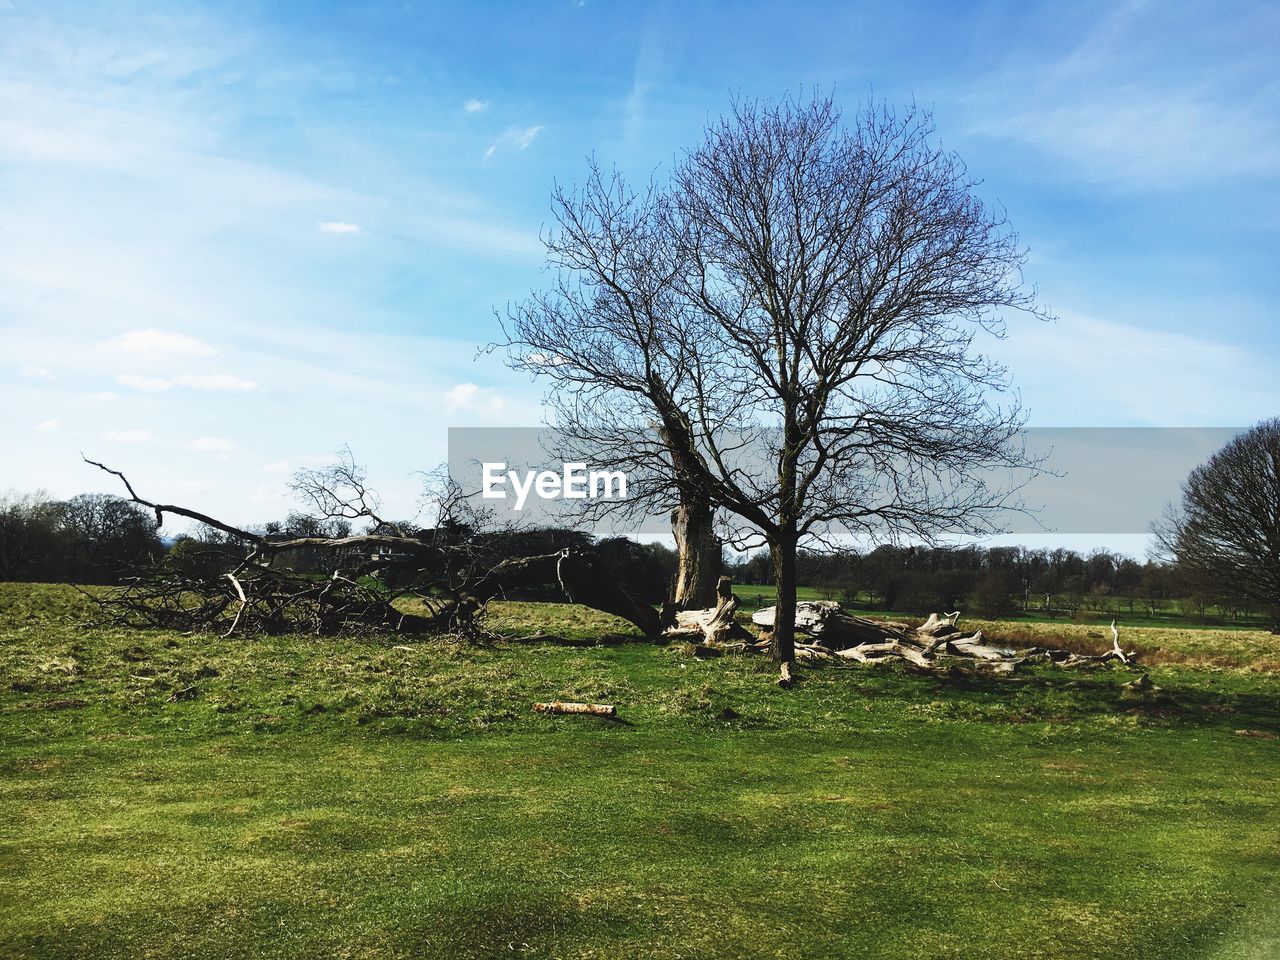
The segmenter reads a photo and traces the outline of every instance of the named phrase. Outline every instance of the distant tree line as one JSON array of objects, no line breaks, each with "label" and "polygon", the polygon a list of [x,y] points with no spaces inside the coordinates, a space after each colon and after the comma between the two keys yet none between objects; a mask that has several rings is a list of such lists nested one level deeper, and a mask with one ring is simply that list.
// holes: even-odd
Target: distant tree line
[{"label": "distant tree line", "polygon": [[[109,494],[82,494],[61,502],[38,492],[27,494],[0,494],[0,581],[56,582],[115,585],[147,565],[159,562],[220,576],[226,556],[244,547],[226,534],[206,526],[167,540],[161,537],[153,514],[128,500]],[[622,536],[599,540],[586,533],[564,529],[535,528],[491,531],[453,530],[450,535],[497,560],[591,547],[604,568],[640,602],[657,604],[665,600],[676,573],[676,552],[660,544],[643,544]],[[344,538],[354,532],[350,521],[291,513],[283,520],[267,522],[250,529],[283,540],[303,537]],[[297,571],[325,574],[333,553],[304,547],[283,553],[276,561]],[[516,599],[554,600],[551,587],[531,588]],[[401,577],[395,554],[386,554],[382,575],[387,578]],[[412,524],[398,524],[399,530],[417,533]]]},{"label": "distant tree line", "polygon": [[128,567],[157,559],[165,553],[154,516],[118,496],[89,493],[58,501],[38,492],[27,494],[0,494],[0,580],[107,584],[116,582]]},{"label": "distant tree line", "polygon": [[[1100,548],[1084,554],[1063,548],[881,546],[868,551],[798,552],[796,582],[849,605],[919,614],[960,609],[975,615],[996,616],[1018,613],[1067,617],[1094,615],[1142,616],[1179,615],[1196,619],[1242,620],[1266,614],[1265,607],[1185,564],[1136,559]],[[91,492],[60,501],[38,493],[0,495],[0,580],[114,585],[146,564],[160,562],[221,571],[221,553],[242,547],[212,528],[201,528],[171,539],[161,538],[153,514],[122,497]],[[617,537],[600,540],[580,531],[550,528],[489,531],[458,530],[453,533],[498,560],[592,547],[608,571],[640,602],[658,604],[669,596],[677,575],[677,553],[666,546]],[[352,533],[351,522],[291,513],[284,520],[267,522],[252,529],[270,536],[344,538]],[[763,552],[725,562],[736,583],[771,585],[775,571],[769,554]],[[301,548],[277,559],[294,570],[324,574],[333,555]],[[557,600],[553,587],[530,588],[514,599]],[[383,577],[399,577],[395,555],[387,555]]]},{"label": "distant tree line", "polygon": [[[1065,548],[881,546],[868,551],[801,552],[798,558],[798,582],[816,588],[822,596],[867,608],[918,613],[957,610],[989,617],[1018,613],[1067,617],[1102,614],[1152,617],[1171,613],[1203,620],[1211,616],[1229,620],[1253,617],[1266,612],[1234,591],[1222,589],[1173,562],[1142,561],[1101,548],[1083,554]],[[768,555],[756,554],[729,567],[736,582],[769,583],[773,570]]]}]

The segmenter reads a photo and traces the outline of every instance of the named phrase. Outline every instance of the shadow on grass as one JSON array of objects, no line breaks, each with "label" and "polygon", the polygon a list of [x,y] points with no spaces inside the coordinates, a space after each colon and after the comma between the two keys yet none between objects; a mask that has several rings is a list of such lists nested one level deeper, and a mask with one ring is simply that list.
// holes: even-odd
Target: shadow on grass
[{"label": "shadow on grass", "polygon": [[[1018,676],[993,676],[960,669],[945,673],[922,672],[903,665],[897,681],[915,689],[897,688],[897,692],[915,698],[945,698],[977,705],[1006,705],[1010,722],[1066,722],[1091,716],[1125,714],[1153,721],[1200,727],[1250,731],[1250,735],[1280,736],[1280,699],[1273,693],[1249,689],[1249,680],[1232,675],[1182,671],[1160,671],[1154,688],[1146,693],[1127,690],[1123,684],[1140,678],[1144,670],[1101,669],[1087,672],[1057,671],[1045,666]],[[883,693],[890,695],[897,684],[880,684]]]},{"label": "shadow on grass", "polygon": [[609,633],[586,637],[578,637],[538,633],[523,635],[504,633],[500,635],[505,643],[516,645],[542,644],[575,648],[617,647],[629,645],[651,645],[640,636],[633,634]]}]

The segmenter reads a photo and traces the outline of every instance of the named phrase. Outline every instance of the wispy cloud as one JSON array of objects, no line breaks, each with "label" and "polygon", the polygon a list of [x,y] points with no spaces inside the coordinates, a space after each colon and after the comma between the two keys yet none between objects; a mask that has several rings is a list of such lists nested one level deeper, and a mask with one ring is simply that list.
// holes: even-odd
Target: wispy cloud
[{"label": "wispy cloud", "polygon": [[624,143],[629,150],[639,141],[643,131],[647,100],[656,85],[663,66],[663,51],[661,34],[655,16],[651,13],[642,32],[632,74],[632,86],[624,105]]},{"label": "wispy cloud", "polygon": [[150,356],[208,356],[218,354],[216,348],[198,338],[185,334],[153,329],[146,329],[129,332],[107,342],[106,346],[111,349],[130,354],[140,354]]},{"label": "wispy cloud", "polygon": [[1053,158],[1067,175],[1139,189],[1174,189],[1208,181],[1226,181],[1242,177],[1272,177],[1280,175],[1280,129],[1271,112],[1248,104],[1225,104],[1199,92],[1183,90],[1104,89],[1095,93],[1078,90],[1060,102],[975,123],[975,133],[1017,140]]},{"label": "wispy cloud", "polygon": [[50,432],[59,429],[62,423],[61,419],[55,418],[48,418],[37,423],[35,429],[42,432]]},{"label": "wispy cloud", "polygon": [[464,111],[468,113],[480,113],[487,112],[490,107],[490,102],[473,98],[467,100],[463,105]]},{"label": "wispy cloud", "polygon": [[18,369],[21,376],[32,379],[47,380],[53,380],[54,378],[51,372],[45,367],[32,364],[24,364]]},{"label": "wispy cloud", "polygon": [[358,234],[362,233],[362,229],[358,224],[342,221],[321,221],[318,225],[318,229],[322,232],[328,234]]},{"label": "wispy cloud", "polygon": [[[1131,190],[1172,190],[1241,178],[1273,178],[1280,175],[1280,88],[1274,82],[1274,57],[1260,58],[1238,35],[1248,18],[1235,25],[1209,17],[1186,27],[1195,31],[1178,51],[1186,60],[1186,69],[1168,70],[1168,21],[1179,14],[1160,4],[1131,3],[1115,6],[1062,56],[1015,59],[973,82],[960,103],[971,114],[970,130],[978,135],[1019,143],[1049,160],[1048,173]],[[1197,57],[1214,63],[1213,69],[1195,69]],[[1254,29],[1275,29],[1275,17],[1270,23],[1254,24]]]},{"label": "wispy cloud", "polygon": [[523,128],[515,127],[510,128],[506,131],[486,149],[484,156],[488,159],[492,157],[501,149],[511,147],[518,151],[525,151],[546,127],[540,124]]},{"label": "wispy cloud", "polygon": [[251,392],[257,390],[258,386],[256,382],[227,374],[194,375],[186,374],[169,377],[156,377],[128,374],[120,374],[115,379],[122,385],[146,392],[164,392],[178,387],[210,392]]}]

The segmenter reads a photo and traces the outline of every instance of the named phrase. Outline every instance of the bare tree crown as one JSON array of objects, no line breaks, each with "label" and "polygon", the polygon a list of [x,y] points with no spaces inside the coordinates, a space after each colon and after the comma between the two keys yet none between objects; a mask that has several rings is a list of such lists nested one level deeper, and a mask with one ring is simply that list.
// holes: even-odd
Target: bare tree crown
[{"label": "bare tree crown", "polygon": [[[1005,310],[1044,315],[1021,282],[1024,252],[1002,213],[983,205],[962,162],[932,143],[928,113],[869,105],[846,125],[830,98],[740,103],[679,161],[668,181],[637,191],[593,164],[581,190],[555,192],[556,228],[546,240],[556,283],[509,312],[507,330],[512,362],[561,386],[550,398],[557,425],[605,459],[643,476],[637,487],[654,502],[670,505],[676,486],[697,483],[720,505],[769,538],[793,523],[799,535],[820,535],[831,526],[883,534],[992,530],[1009,491],[989,486],[990,469],[1029,465],[1016,439],[1022,420],[1015,397],[998,406],[992,398],[1008,391],[1006,370],[974,349],[977,333],[1002,335]],[[768,452],[769,470],[749,469],[746,452]]]}]

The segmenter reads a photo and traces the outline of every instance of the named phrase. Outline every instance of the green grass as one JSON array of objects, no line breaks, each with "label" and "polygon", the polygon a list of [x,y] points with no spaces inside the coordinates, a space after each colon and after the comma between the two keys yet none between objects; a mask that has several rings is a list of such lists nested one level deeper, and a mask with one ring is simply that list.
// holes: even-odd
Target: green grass
[{"label": "green grass", "polygon": [[[87,612],[67,589],[0,585],[0,957],[661,957],[1270,958],[1280,952],[1280,741],[1234,732],[1280,733],[1280,675],[1188,659],[1151,668],[1162,693],[1149,703],[1124,696],[1125,671],[1034,672],[1005,679],[943,678],[896,669],[810,670],[792,691],[777,690],[767,664],[737,656],[704,661],[630,638],[626,626],[577,607],[498,604],[493,625],[512,636],[540,630],[558,642],[503,640],[489,646],[299,637],[236,639],[78,627]],[[531,701],[556,698],[617,702],[622,721],[533,715]]]}]

